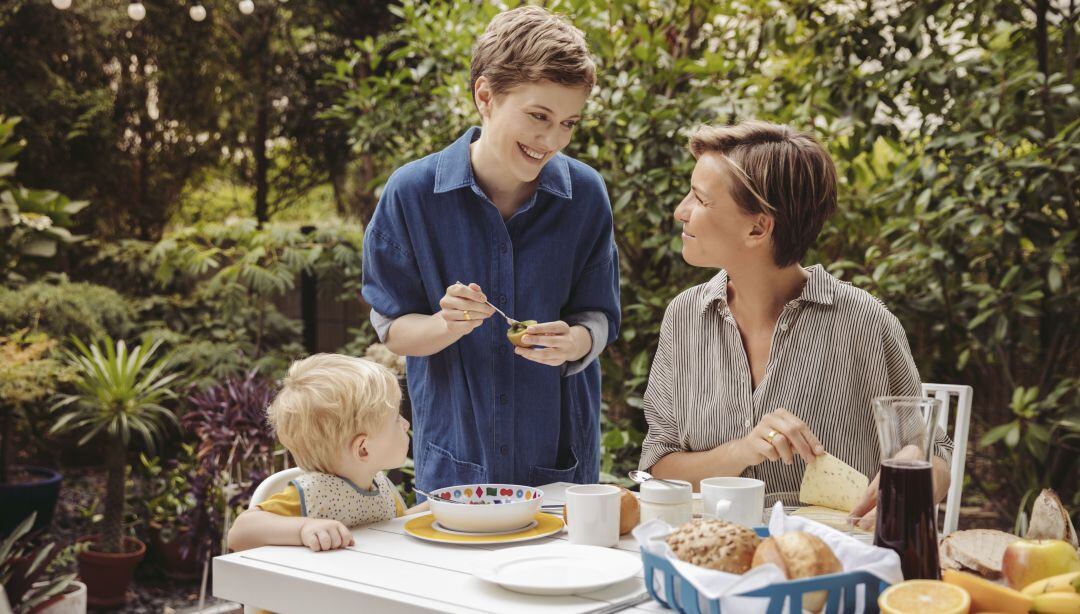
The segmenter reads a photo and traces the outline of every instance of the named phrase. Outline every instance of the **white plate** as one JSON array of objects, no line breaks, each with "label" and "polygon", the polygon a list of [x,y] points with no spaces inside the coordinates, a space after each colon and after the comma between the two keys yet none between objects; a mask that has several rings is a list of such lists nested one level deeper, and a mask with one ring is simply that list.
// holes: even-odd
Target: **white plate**
[{"label": "white plate", "polygon": [[641,570],[641,558],[619,550],[594,546],[572,545],[547,545],[518,547],[492,552],[485,566],[474,571],[475,576],[513,591],[538,595],[572,595],[594,591],[633,577]]}]

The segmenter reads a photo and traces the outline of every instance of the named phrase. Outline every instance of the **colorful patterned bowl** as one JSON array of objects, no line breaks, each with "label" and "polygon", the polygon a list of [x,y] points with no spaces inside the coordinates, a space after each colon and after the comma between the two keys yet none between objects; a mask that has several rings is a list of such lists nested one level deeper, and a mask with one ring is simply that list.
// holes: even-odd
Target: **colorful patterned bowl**
[{"label": "colorful patterned bowl", "polygon": [[484,533],[504,532],[524,528],[532,522],[539,511],[543,496],[542,491],[532,487],[509,484],[474,484],[448,487],[431,491],[430,508],[440,526],[453,531]]}]

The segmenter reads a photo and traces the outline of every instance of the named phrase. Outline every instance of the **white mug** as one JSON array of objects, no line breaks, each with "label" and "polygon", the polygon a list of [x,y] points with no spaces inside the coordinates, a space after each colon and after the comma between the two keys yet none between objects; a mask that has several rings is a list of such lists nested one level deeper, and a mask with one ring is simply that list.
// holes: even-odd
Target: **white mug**
[{"label": "white mug", "polygon": [[619,540],[620,504],[621,492],[618,486],[591,484],[573,486],[566,489],[566,510],[569,539],[572,544],[589,545],[605,547],[615,546]]},{"label": "white mug", "polygon": [[704,515],[715,517],[749,527],[761,526],[763,522],[764,495],[765,485],[763,481],[751,478],[733,477],[715,477],[702,480],[700,486],[703,502]]}]

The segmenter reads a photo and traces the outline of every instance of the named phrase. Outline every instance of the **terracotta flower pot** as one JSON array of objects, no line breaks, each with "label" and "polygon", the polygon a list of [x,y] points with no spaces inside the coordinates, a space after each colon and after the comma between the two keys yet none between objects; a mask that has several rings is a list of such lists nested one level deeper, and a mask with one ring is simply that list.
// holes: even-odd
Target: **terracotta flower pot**
[{"label": "terracotta flower pot", "polygon": [[[97,608],[108,608],[124,605],[127,600],[127,591],[132,580],[135,568],[145,555],[146,545],[136,538],[124,537],[124,545],[127,551],[119,553],[108,553],[86,550],[77,554],[80,579],[87,585],[89,606]],[[95,535],[81,538],[77,542],[97,542],[100,536]]]},{"label": "terracotta flower pot", "polygon": [[190,531],[190,527],[173,527],[171,539],[165,539],[168,533],[160,523],[150,521],[149,526],[151,552],[167,577],[178,580],[189,580],[199,577],[199,568],[193,548],[188,550],[185,557],[181,547],[182,537]]}]

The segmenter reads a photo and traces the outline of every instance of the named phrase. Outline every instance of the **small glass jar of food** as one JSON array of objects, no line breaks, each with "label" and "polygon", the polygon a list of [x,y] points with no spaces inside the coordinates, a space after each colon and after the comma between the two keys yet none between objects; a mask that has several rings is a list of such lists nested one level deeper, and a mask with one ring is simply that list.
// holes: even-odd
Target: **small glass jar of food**
[{"label": "small glass jar of food", "polygon": [[640,485],[640,522],[644,523],[654,519],[661,519],[671,526],[676,527],[690,521],[692,517],[692,488],[690,483],[682,480],[667,480],[668,484],[657,480],[649,480]]}]

